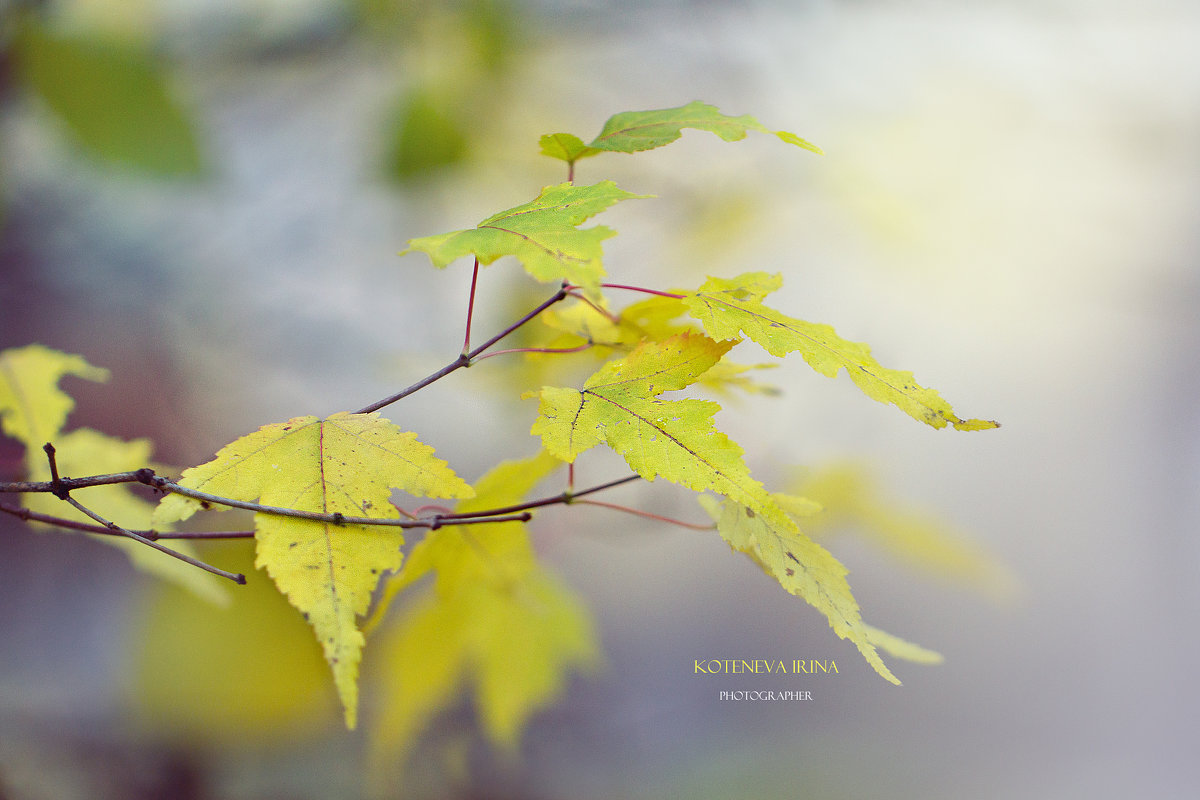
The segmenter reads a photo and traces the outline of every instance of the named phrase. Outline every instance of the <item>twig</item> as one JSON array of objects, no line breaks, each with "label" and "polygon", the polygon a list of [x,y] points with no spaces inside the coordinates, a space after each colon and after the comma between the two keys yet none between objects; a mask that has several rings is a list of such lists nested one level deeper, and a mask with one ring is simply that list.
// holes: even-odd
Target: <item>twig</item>
[{"label": "twig", "polygon": [[[631,475],[577,492],[566,491],[554,496],[489,510],[487,514],[505,514],[558,504],[571,504],[578,498],[608,489],[640,479],[640,475]],[[476,515],[465,513],[445,515],[443,519],[446,524],[459,524]]]},{"label": "twig", "polygon": [[360,414],[371,413],[406,397],[461,368],[469,366],[477,356],[536,317],[548,308],[564,299],[568,293],[565,286],[536,308],[479,346],[468,352],[460,353],[458,357],[434,373],[395,394],[364,407],[356,412]]},{"label": "twig", "polygon": [[595,346],[591,341],[578,346],[566,348],[540,348],[536,347],[514,348],[496,351],[479,356],[474,360],[479,361],[496,356],[521,353],[560,354],[567,354],[581,352],[591,348]]},{"label": "twig", "polygon": [[[106,474],[77,478],[60,478],[57,482],[57,487],[64,489],[69,492],[77,489],[103,485],[137,482],[143,482],[139,476],[140,471],[128,471],[124,472]],[[19,481],[0,483],[0,493],[54,493],[56,489],[55,481]]]},{"label": "twig", "polygon": [[617,504],[587,499],[573,501],[582,505],[590,505],[619,511],[644,518],[667,523],[677,526],[695,530],[711,530],[715,528],[714,524],[702,524],[692,523]]},{"label": "twig", "polygon": [[474,260],[469,296],[465,328],[464,342],[461,352],[464,355],[470,351],[470,346],[472,325],[473,311],[475,302],[477,283],[480,267],[479,260],[477,256]]},{"label": "twig", "polygon": [[104,527],[115,533],[125,536],[133,540],[218,576],[226,578],[240,585],[244,585],[246,581],[245,575],[240,573],[233,573],[216,567],[167,547],[127,529],[121,527],[95,513],[68,495],[65,501]]}]

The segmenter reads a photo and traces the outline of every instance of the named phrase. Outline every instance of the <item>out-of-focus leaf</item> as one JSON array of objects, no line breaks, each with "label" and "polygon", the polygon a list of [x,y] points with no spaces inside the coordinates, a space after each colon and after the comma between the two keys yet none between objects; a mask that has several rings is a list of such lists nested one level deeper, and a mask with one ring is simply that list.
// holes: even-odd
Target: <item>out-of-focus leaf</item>
[{"label": "out-of-focus leaf", "polygon": [[813,536],[827,536],[839,529],[851,529],[913,567],[986,593],[998,600],[1010,599],[1017,591],[1018,581],[1003,564],[935,515],[900,505],[886,497],[864,466],[848,463],[838,463],[807,471],[795,484],[797,491],[819,503],[824,510],[807,521]]},{"label": "out-of-focus leaf", "polygon": [[275,588],[268,576],[253,569],[253,545],[244,542],[215,545],[208,549],[221,564],[247,574],[247,584],[234,590],[229,608],[218,608],[174,587],[155,584],[138,605],[128,694],[144,725],[194,746],[199,743],[233,749],[249,744],[275,744],[313,734],[337,719],[337,701],[320,648],[302,617]]},{"label": "out-of-focus leaf", "polygon": [[[81,356],[68,354],[36,344],[0,352],[0,420],[3,432],[25,444],[25,469],[31,481],[49,481],[52,475],[42,446],[48,442],[56,444],[56,460],[60,476],[73,477],[137,470],[150,464],[151,444],[146,438],[127,442],[84,428],[63,435],[62,431],[75,400],[57,386],[67,374],[94,381],[107,381],[108,371],[91,365]],[[96,539],[125,550],[138,568],[179,584],[212,602],[222,603],[227,600],[226,589],[215,576],[126,537],[99,535]],[[148,529],[152,505],[134,494],[126,483],[80,489],[76,498],[98,515],[127,529]],[[30,510],[90,524],[95,521],[49,493],[29,493],[22,502]],[[181,541],[172,548],[187,555],[195,555],[190,545]]]},{"label": "out-of-focus leaf", "polygon": [[128,44],[51,31],[30,19],[25,21],[17,38],[15,52],[17,68],[25,84],[49,107],[81,148],[99,160],[166,176],[194,176],[203,172],[203,162],[192,122],[172,95],[159,63],[148,53]]},{"label": "out-of-focus leaf", "polygon": [[[539,565],[525,526],[518,521],[468,526],[448,526],[429,533],[388,586],[375,622],[397,593],[425,575],[434,573],[434,601],[424,600],[407,608],[399,623],[380,632],[385,692],[374,740],[376,765],[390,762],[396,770],[437,711],[446,707],[464,684],[473,684],[481,726],[493,743],[515,750],[528,717],[560,696],[571,672],[590,668],[595,663],[595,636],[590,618],[574,594]],[[501,462],[475,484],[476,497],[458,505],[459,513],[505,506],[519,501],[562,462],[543,452],[525,460]]]},{"label": "out-of-focus leaf", "polygon": [[391,131],[391,138],[386,167],[389,176],[403,183],[428,178],[441,169],[461,163],[469,151],[467,127],[455,104],[447,101],[444,93],[434,93],[422,87],[409,92],[400,102]]},{"label": "out-of-focus leaf", "polygon": [[5,434],[19,440],[31,451],[38,450],[58,435],[74,405],[74,399],[58,388],[58,381],[68,374],[94,381],[106,381],[109,375],[107,370],[90,365],[82,356],[65,353],[37,344],[0,351],[0,419]]}]

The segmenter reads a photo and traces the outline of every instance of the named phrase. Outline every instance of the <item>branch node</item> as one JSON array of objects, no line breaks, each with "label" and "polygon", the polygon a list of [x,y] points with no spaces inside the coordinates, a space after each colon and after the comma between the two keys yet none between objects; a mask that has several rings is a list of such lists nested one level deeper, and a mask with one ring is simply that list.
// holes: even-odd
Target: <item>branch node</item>
[{"label": "branch node", "polygon": [[336,526],[343,526],[345,523],[345,515],[341,512],[334,512],[332,515],[331,523]]},{"label": "branch node", "polygon": [[68,500],[70,495],[69,490],[64,484],[59,475],[56,460],[56,450],[52,443],[48,442],[42,447],[48,459],[49,467],[51,475],[51,492],[60,500]]}]

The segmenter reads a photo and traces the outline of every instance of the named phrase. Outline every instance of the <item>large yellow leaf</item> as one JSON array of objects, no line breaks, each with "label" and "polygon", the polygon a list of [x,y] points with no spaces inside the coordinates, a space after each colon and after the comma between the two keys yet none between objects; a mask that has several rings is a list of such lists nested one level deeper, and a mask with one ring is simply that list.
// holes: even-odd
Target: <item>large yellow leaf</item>
[{"label": "large yellow leaf", "polygon": [[644,342],[626,357],[606,363],[586,381],[582,390],[542,387],[539,414],[530,432],[541,436],[545,448],[558,458],[571,462],[581,453],[603,442],[622,455],[635,472],[650,481],[660,476],[695,491],[717,491],[786,525],[786,519],[759,482],[752,478],[742,458],[742,449],[714,427],[712,417],[719,408],[718,403],[696,399],[658,400],[659,393],[684,388],[712,368],[731,347],[731,342],[719,343],[698,334],[683,333],[661,342]]},{"label": "large yellow leaf", "polygon": [[[224,447],[211,462],[186,470],[180,483],[186,487],[227,498],[304,511],[385,519],[399,517],[389,500],[393,488],[427,497],[470,497],[474,492],[427,446],[377,414],[338,414],[323,420],[309,416],[269,425]],[[265,567],[278,587],[307,618],[322,645],[344,705],[347,727],[356,725],[357,679],[364,637],[357,626],[357,616],[365,612],[382,573],[400,567],[402,539],[399,528],[325,523],[263,513],[256,513],[257,567]],[[165,497],[154,514],[156,523],[185,519],[201,507],[198,501],[179,495]]]},{"label": "large yellow leaf", "polygon": [[867,345],[840,338],[830,326],[789,317],[763,304],[761,298],[780,287],[781,276],[755,272],[728,279],[710,278],[695,292],[688,294],[683,301],[691,314],[702,322],[708,334],[717,340],[737,340],[744,334],[778,358],[797,350],[812,368],[824,375],[834,378],[843,367],[865,395],[881,402],[893,404],[914,418],[936,428],[942,428],[949,424],[960,430],[980,430],[998,427],[996,422],[978,419],[961,419],[938,393],[916,383],[911,372],[883,368],[871,355]]}]

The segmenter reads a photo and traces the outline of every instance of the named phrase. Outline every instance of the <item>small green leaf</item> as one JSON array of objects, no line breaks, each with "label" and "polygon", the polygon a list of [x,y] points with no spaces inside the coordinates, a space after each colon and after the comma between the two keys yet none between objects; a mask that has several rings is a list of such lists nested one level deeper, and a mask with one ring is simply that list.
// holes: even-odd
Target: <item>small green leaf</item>
[{"label": "small green leaf", "polygon": [[648,150],[669,144],[679,139],[683,128],[689,128],[708,131],[727,141],[736,141],[744,138],[749,130],[775,134],[783,141],[820,154],[821,149],[788,131],[772,131],[749,115],[734,117],[722,114],[713,106],[697,101],[680,107],[657,110],[618,113],[608,120],[601,133],[589,146],[599,150],[630,153]]},{"label": "small green leaf", "polygon": [[51,32],[33,22],[27,22],[19,35],[15,51],[18,71],[26,83],[60,119],[78,145],[99,160],[169,176],[190,176],[202,173],[202,160],[191,121],[172,97],[158,64],[146,53],[130,46],[88,37]]},{"label": "small green leaf", "polygon": [[572,163],[582,158],[598,155],[601,151],[587,146],[578,137],[568,133],[543,134],[539,141],[541,154],[570,163]]},{"label": "small green leaf", "polygon": [[516,256],[531,276],[543,282],[567,281],[586,288],[596,288],[603,276],[601,241],[616,234],[605,226],[577,229],[582,222],[622,200],[648,197],[625,192],[610,180],[588,186],[578,186],[568,183],[545,187],[535,200],[498,213],[484,220],[475,228],[409,240],[409,247],[400,254],[416,251],[425,252],[436,267],[443,268],[455,259],[474,254],[482,266],[506,255]]}]

